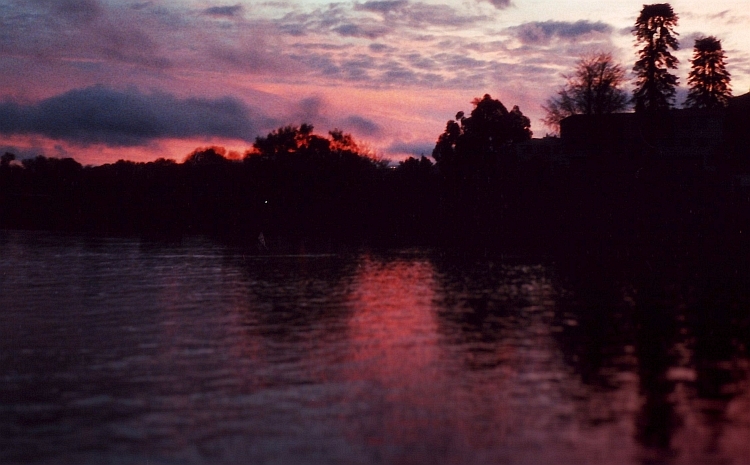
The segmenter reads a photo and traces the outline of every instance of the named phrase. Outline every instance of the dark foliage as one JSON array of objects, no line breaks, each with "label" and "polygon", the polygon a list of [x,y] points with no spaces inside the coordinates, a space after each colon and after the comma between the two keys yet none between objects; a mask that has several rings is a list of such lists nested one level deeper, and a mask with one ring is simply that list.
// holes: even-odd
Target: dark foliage
[{"label": "dark foliage", "polygon": [[467,118],[462,111],[457,114],[455,121],[449,121],[443,134],[439,136],[433,155],[439,166],[444,166],[448,169],[461,166],[471,169],[478,169],[493,165],[509,157],[511,144],[531,139],[532,132],[530,130],[530,120],[524,116],[516,105],[510,112],[499,100],[493,99],[486,93],[482,99],[476,99],[471,103],[476,107]]},{"label": "dark foliage", "polygon": [[669,3],[644,5],[636,22],[633,32],[636,38],[636,45],[643,46],[638,52],[638,58],[633,69],[636,76],[636,87],[633,98],[636,112],[651,111],[660,111],[670,109],[674,103],[675,89],[678,83],[677,77],[668,71],[677,68],[678,60],[671,54],[670,50],[678,50],[679,44],[674,29],[678,21],[678,16],[673,10]]},{"label": "dark foliage", "polygon": [[282,128],[258,139],[243,161],[243,169],[254,188],[248,197],[253,199],[253,210],[261,222],[256,228],[269,231],[268,237],[286,235],[298,240],[304,237],[328,240],[354,240],[370,233],[379,234],[376,222],[383,214],[381,182],[386,173],[387,163],[373,158],[349,136],[334,130],[326,138],[313,134],[310,124],[298,127],[290,126]]},{"label": "dark foliage", "polygon": [[7,168],[9,167],[11,162],[15,160],[16,158],[15,154],[8,152],[7,152],[1,156],[0,157],[0,168]]},{"label": "dark foliage", "polygon": [[271,245],[298,246],[303,243],[317,244],[401,241],[424,233],[422,225],[431,222],[434,211],[433,165],[429,160],[407,161],[394,168],[374,157],[347,134],[333,130],[326,138],[315,134],[311,125],[283,127],[258,140],[243,158],[229,158],[222,147],[199,148],[185,158],[183,163],[162,159],[147,163],[125,161],[99,166],[83,167],[73,160],[40,157],[14,162],[15,154],[5,154],[0,160],[0,228],[44,229],[173,238],[186,234],[205,234],[231,241],[253,242],[262,231]]},{"label": "dark foliage", "polygon": [[508,195],[514,195],[513,183],[518,169],[514,144],[531,139],[530,121],[516,105],[509,112],[500,101],[486,95],[473,101],[474,108],[469,116],[459,111],[454,121],[448,121],[444,133],[439,136],[433,154],[440,177],[439,205],[441,210],[441,220],[438,226],[441,238],[450,243],[466,243],[479,244],[490,241],[500,233],[508,213],[507,209]]},{"label": "dark foliage", "polygon": [[674,256],[720,256],[747,252],[745,237],[750,229],[750,198],[743,189],[731,190],[731,168],[708,171],[692,161],[636,157],[590,157],[559,166],[550,156],[519,157],[519,148],[530,136],[528,121],[517,107],[509,112],[500,102],[487,96],[475,101],[475,110],[468,116],[459,113],[440,136],[434,152],[435,165],[426,157],[408,159],[393,167],[372,156],[348,135],[335,131],[320,137],[308,125],[283,127],[258,140],[243,158],[227,156],[223,149],[215,147],[196,150],[182,163],[161,159],[148,163],[122,162],[85,168],[73,160],[38,157],[17,162],[11,153],[0,158],[0,228],[42,229],[174,238],[187,234],[202,234],[253,245],[262,231],[269,251],[310,249],[340,245],[433,245],[464,250],[544,254],[573,257],[600,256],[627,259],[646,256],[655,261]]},{"label": "dark foliage", "polygon": [[628,105],[628,98],[626,92],[620,88],[625,80],[625,73],[621,66],[613,60],[612,54],[606,53],[601,53],[580,58],[572,75],[562,75],[568,81],[557,93],[557,95],[549,99],[543,107],[546,113],[543,123],[558,132],[561,120],[569,116],[578,114],[597,115],[613,113],[624,110]]},{"label": "dark foliage", "polygon": [[725,61],[725,55],[720,42],[716,37],[711,36],[698,39],[695,42],[693,56],[691,60],[691,70],[688,76],[689,91],[685,106],[690,108],[707,109],[726,108],[731,97],[730,80],[730,73],[726,70]]}]

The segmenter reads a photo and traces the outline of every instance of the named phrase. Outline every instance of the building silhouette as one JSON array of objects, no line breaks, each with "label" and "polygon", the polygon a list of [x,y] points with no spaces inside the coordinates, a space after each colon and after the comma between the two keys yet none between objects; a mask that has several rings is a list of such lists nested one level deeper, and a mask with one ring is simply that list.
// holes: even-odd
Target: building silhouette
[{"label": "building silhouette", "polygon": [[725,157],[738,159],[748,158],[750,143],[750,93],[731,99],[728,108],[719,110],[673,109],[661,112],[643,113],[618,113],[603,115],[573,115],[562,120],[560,124],[560,151],[571,160],[604,157],[615,160],[639,159],[684,161],[696,163],[706,169],[715,169]]}]

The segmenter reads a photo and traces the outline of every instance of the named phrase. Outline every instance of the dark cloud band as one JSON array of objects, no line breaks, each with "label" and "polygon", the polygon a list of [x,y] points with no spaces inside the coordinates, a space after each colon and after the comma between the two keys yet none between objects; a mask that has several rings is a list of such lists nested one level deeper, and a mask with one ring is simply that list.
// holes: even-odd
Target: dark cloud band
[{"label": "dark cloud band", "polygon": [[503,9],[508,7],[512,4],[510,0],[486,0],[497,8],[499,9]]},{"label": "dark cloud band", "polygon": [[613,27],[600,21],[594,22],[583,20],[573,22],[556,21],[534,22],[525,23],[508,29],[522,42],[528,44],[542,44],[547,43],[552,39],[575,40],[581,37],[594,33],[609,34],[613,32]]},{"label": "dark cloud band", "polygon": [[389,13],[400,9],[404,7],[408,4],[408,0],[385,0],[383,1],[367,1],[360,5],[355,6],[358,9],[382,13]]},{"label": "dark cloud band", "polygon": [[110,146],[131,146],[144,145],[153,140],[165,138],[220,137],[252,141],[265,120],[241,101],[228,97],[216,99],[194,98],[181,99],[166,93],[142,93],[135,89],[120,91],[96,86],[71,91],[44,100],[34,105],[25,105],[14,102],[0,103],[0,134],[34,134],[81,144],[104,144]]},{"label": "dark cloud band", "polygon": [[243,9],[242,5],[238,4],[231,6],[218,6],[210,7],[204,10],[204,13],[211,16],[219,16],[232,17],[237,15],[241,13]]},{"label": "dark cloud band", "polygon": [[350,115],[343,122],[346,129],[350,129],[359,134],[370,136],[379,134],[382,130],[381,126],[372,120],[358,115]]}]

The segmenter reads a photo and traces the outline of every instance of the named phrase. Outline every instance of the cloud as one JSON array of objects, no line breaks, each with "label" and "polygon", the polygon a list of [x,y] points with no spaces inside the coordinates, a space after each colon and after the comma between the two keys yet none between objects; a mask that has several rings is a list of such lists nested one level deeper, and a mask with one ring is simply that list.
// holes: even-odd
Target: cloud
[{"label": "cloud", "polygon": [[711,17],[709,18],[716,19],[726,19],[727,16],[730,15],[731,11],[729,10],[724,10],[720,12],[709,16]]},{"label": "cloud", "polygon": [[[345,8],[339,3],[332,3],[326,8],[305,12],[295,12],[284,15],[277,23],[280,30],[292,36],[324,35],[332,32],[345,37],[376,39],[396,32],[409,30],[413,32],[431,27],[452,28],[459,28],[493,20],[486,15],[467,15],[448,5],[434,4],[419,2],[411,3],[405,0],[392,0],[388,1],[370,1],[355,4],[353,8]],[[374,17],[371,13],[380,14],[380,18]]]},{"label": "cloud", "polygon": [[151,6],[154,3],[151,1],[144,1],[146,2],[135,3],[130,6],[134,10],[140,10]]},{"label": "cloud", "polygon": [[243,9],[242,4],[237,4],[232,6],[218,6],[210,7],[204,10],[203,9],[203,13],[211,16],[217,16],[232,17],[237,15],[241,13]]},{"label": "cloud", "polygon": [[102,8],[98,0],[56,0],[52,2],[55,6],[56,10],[65,14],[78,17],[91,17],[98,16],[101,12]]},{"label": "cloud", "polygon": [[415,82],[418,80],[418,75],[414,71],[403,66],[397,63],[393,63],[387,67],[382,76],[385,82],[393,84]]},{"label": "cloud", "polygon": [[[257,40],[246,47],[233,47],[230,41],[219,42],[217,52],[210,55],[236,63],[266,63],[262,68],[274,70],[269,66],[287,59],[289,72],[279,73],[278,79],[291,83],[318,81],[343,81],[360,86],[377,88],[390,87],[460,87],[486,85],[495,67],[495,62],[483,58],[479,52],[466,53],[465,41],[460,35],[465,29],[480,24],[493,27],[493,16],[475,9],[459,10],[451,5],[402,0],[361,0],[352,4],[336,3],[310,8],[291,7],[265,24],[271,25],[261,37],[272,47],[280,43],[285,43],[278,53],[261,55],[272,59],[233,59],[244,50],[258,50]],[[450,44],[442,44],[447,37]],[[491,53],[497,53],[498,48],[493,48]],[[240,32],[244,26],[238,25]]]},{"label": "cloud", "polygon": [[372,25],[347,23],[333,29],[333,31],[345,37],[355,37],[371,39],[376,39],[384,36],[391,32],[389,28],[377,25]]},{"label": "cloud", "polygon": [[33,2],[18,2],[0,16],[0,26],[4,32],[0,36],[4,55],[31,61],[44,61],[47,66],[51,63],[73,66],[82,63],[114,63],[133,64],[157,68],[169,66],[169,59],[161,54],[162,50],[156,37],[165,35],[169,28],[160,25],[160,31],[153,27],[155,22],[144,9],[106,7],[96,0],[37,0]]},{"label": "cloud", "polygon": [[326,118],[323,115],[326,105],[325,101],[319,97],[315,96],[302,99],[296,106],[296,110],[293,119],[299,120],[302,123],[317,123]]},{"label": "cloud", "polygon": [[215,37],[207,37],[202,44],[196,44],[197,53],[193,58],[195,65],[202,68],[224,69],[229,68],[253,74],[275,74],[288,77],[303,72],[300,61],[291,59],[278,45],[267,43],[265,37],[270,34],[267,27],[253,26],[234,35],[230,40],[222,40]]},{"label": "cloud", "polygon": [[[612,26],[603,22],[583,21],[554,21],[527,23],[509,29],[494,22],[495,16],[482,9],[457,10],[453,5],[427,3],[419,1],[360,1],[346,8],[341,2],[314,9],[296,9],[272,21],[290,43],[286,49],[286,57],[305,71],[295,75],[285,74],[285,81],[291,83],[298,79],[332,82],[338,81],[368,88],[430,88],[482,89],[500,83],[495,77],[502,75],[504,80],[526,82],[529,75],[542,82],[554,83],[574,58],[594,47],[611,48],[614,31]],[[465,37],[464,30],[482,26],[487,33],[480,36]]]},{"label": "cloud", "polygon": [[692,50],[693,47],[696,40],[702,38],[709,36],[711,34],[707,34],[700,32],[692,32],[683,35],[682,34],[679,41],[680,47],[683,51],[688,50]]},{"label": "cloud", "polygon": [[33,4],[37,5],[64,19],[72,21],[88,22],[100,16],[103,12],[103,8],[98,0],[36,0]]},{"label": "cloud", "polygon": [[332,117],[328,114],[330,109],[327,100],[319,96],[311,96],[300,100],[293,103],[291,111],[283,120],[288,124],[299,124],[303,123],[312,124],[319,129],[323,129],[340,128],[346,132],[353,132],[358,135],[367,136],[373,136],[381,133],[382,129],[381,126],[372,120],[360,115],[349,115],[345,117]]},{"label": "cloud", "polygon": [[362,4],[357,4],[354,9],[376,12],[386,14],[404,8],[408,4],[408,0],[387,0],[385,1],[367,1]]},{"label": "cloud", "polygon": [[132,88],[122,92],[101,86],[87,88],[72,90],[30,105],[7,101],[0,104],[0,133],[8,135],[30,134],[39,135],[83,145],[100,144],[115,147],[145,145],[154,140],[165,138],[220,137],[252,141],[258,131],[268,120],[238,100],[228,97],[215,99],[195,98],[180,99],[170,94],[158,92],[144,93]]},{"label": "cloud", "polygon": [[346,128],[352,128],[354,132],[367,136],[372,136],[380,133],[382,129],[380,125],[373,121],[364,117],[355,115],[351,115],[345,119],[343,123]]},{"label": "cloud", "polygon": [[417,156],[431,156],[433,150],[435,146],[435,142],[420,141],[414,142],[395,141],[386,149],[388,154],[407,154]]},{"label": "cloud", "polygon": [[417,29],[434,26],[452,28],[461,28],[491,21],[493,19],[486,15],[470,15],[458,13],[459,11],[448,5],[436,5],[424,3],[413,3],[401,14],[394,16],[394,21],[399,25]]},{"label": "cloud", "polygon": [[[15,145],[0,145],[0,153],[4,153],[8,152],[16,155],[16,160],[20,161],[21,160],[30,158],[34,158],[40,155],[44,155],[50,151],[48,151],[41,147],[23,147]],[[73,157],[63,147],[55,146],[54,149],[54,156],[58,158]]]},{"label": "cloud", "polygon": [[377,53],[381,53],[395,50],[395,48],[381,43],[371,43],[368,47],[371,52]]},{"label": "cloud", "polygon": [[529,22],[506,29],[525,44],[532,44],[537,45],[549,43],[552,39],[573,40],[593,34],[611,34],[613,31],[613,27],[600,21],[592,22],[585,20],[581,20],[574,22],[555,21],[535,22]]},{"label": "cloud", "polygon": [[616,31],[617,34],[623,36],[628,36],[633,34],[633,27],[631,26],[626,26],[628,27],[624,27],[617,30]]},{"label": "cloud", "polygon": [[481,1],[485,1],[492,4],[494,6],[499,9],[504,9],[510,6],[512,1],[508,0],[479,0]]},{"label": "cloud", "polygon": [[746,24],[750,18],[744,11],[738,12],[728,9],[715,13],[697,13],[686,11],[680,13],[680,17],[684,19],[689,19],[696,22],[715,22],[723,26],[738,24]]}]

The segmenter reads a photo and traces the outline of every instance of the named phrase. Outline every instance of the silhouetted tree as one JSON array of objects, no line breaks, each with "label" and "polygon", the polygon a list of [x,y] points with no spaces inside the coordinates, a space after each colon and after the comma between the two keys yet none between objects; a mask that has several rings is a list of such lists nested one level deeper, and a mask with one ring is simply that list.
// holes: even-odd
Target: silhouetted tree
[{"label": "silhouetted tree", "polygon": [[327,142],[319,136],[313,134],[313,126],[308,124],[303,124],[300,126],[286,126],[273,131],[264,137],[257,137],[252,149],[247,156],[258,155],[271,159],[275,159],[297,153],[303,150],[315,150],[322,147],[329,148]]},{"label": "silhouetted tree", "polygon": [[730,81],[730,74],[726,69],[724,61],[725,55],[720,42],[715,36],[696,39],[693,56],[691,60],[692,67],[688,77],[689,91],[685,106],[691,108],[710,109],[726,107],[731,96]]},{"label": "silhouetted tree", "polygon": [[197,149],[187,156],[184,163],[190,165],[213,165],[225,163],[229,161],[226,157],[226,150],[222,147],[209,147],[211,148]]},{"label": "silhouetted tree", "polygon": [[16,158],[15,154],[8,152],[7,152],[0,156],[0,168],[7,168],[9,167],[11,162],[15,160]]},{"label": "silhouetted tree", "polygon": [[273,131],[264,137],[257,137],[252,149],[245,155],[245,162],[251,162],[258,157],[268,160],[307,166],[313,165],[317,168],[323,167],[327,164],[347,162],[364,164],[382,168],[386,166],[389,162],[378,159],[372,151],[354,141],[351,135],[338,130],[329,131],[329,138],[323,137],[313,133],[313,126],[307,123],[300,126],[286,126]]},{"label": "silhouetted tree", "polygon": [[669,3],[644,5],[634,27],[633,32],[636,38],[636,45],[644,46],[638,51],[638,58],[633,69],[636,76],[636,87],[633,98],[636,112],[665,110],[671,108],[674,99],[675,91],[678,81],[676,76],[669,73],[669,69],[677,69],[678,60],[670,53],[670,49],[678,51],[679,45],[674,29],[678,21],[678,16],[673,10]]},{"label": "silhouetted tree", "polygon": [[614,61],[611,53],[601,53],[582,57],[577,63],[573,75],[562,75],[568,82],[558,91],[556,96],[549,99],[543,107],[547,116],[542,120],[547,126],[555,130],[559,130],[559,122],[566,117],[577,114],[608,114],[624,110],[627,106],[628,100],[627,93],[619,87],[624,83],[625,77],[624,71],[620,65]]},{"label": "silhouetted tree", "polygon": [[448,169],[457,164],[469,167],[478,168],[497,162],[500,157],[507,154],[511,144],[531,139],[530,121],[515,105],[510,112],[499,100],[493,99],[486,93],[482,99],[477,98],[472,103],[475,107],[468,118],[460,111],[456,116],[455,121],[448,121],[445,131],[439,137],[432,155],[441,169]]},{"label": "silhouetted tree", "polygon": [[481,99],[477,98],[472,102],[475,107],[469,116],[460,111],[454,120],[448,122],[444,133],[440,135],[432,154],[436,162],[439,179],[440,226],[441,234],[448,242],[463,241],[482,243],[501,234],[500,229],[505,228],[511,223],[508,218],[509,195],[516,195],[519,191],[513,188],[514,177],[517,173],[517,158],[513,144],[531,139],[530,121],[516,105],[509,112],[500,101],[484,95]]},{"label": "silhouetted tree", "polygon": [[48,176],[66,180],[70,180],[82,170],[83,166],[72,158],[49,158],[39,155],[39,156],[22,160],[23,167],[30,173],[48,175]]},{"label": "silhouetted tree", "polygon": [[366,156],[372,155],[369,151],[356,142],[350,134],[344,133],[341,130],[335,129],[329,132],[330,139],[329,142],[330,149],[336,151],[346,151]]},{"label": "silhouetted tree", "polygon": [[404,161],[400,161],[397,168],[397,171],[403,173],[410,173],[408,174],[424,172],[429,173],[433,167],[433,163],[425,156],[420,156],[420,158],[410,157]]},{"label": "silhouetted tree", "polygon": [[371,225],[380,214],[377,210],[378,198],[377,187],[387,162],[376,158],[371,151],[355,142],[351,136],[335,129],[326,137],[314,134],[312,125],[304,124],[300,126],[288,126],[280,128],[263,137],[258,137],[243,161],[249,182],[256,185],[254,197],[261,200],[262,226],[267,238],[277,234],[285,234],[300,241],[304,237],[357,237],[365,230],[372,229]]}]

